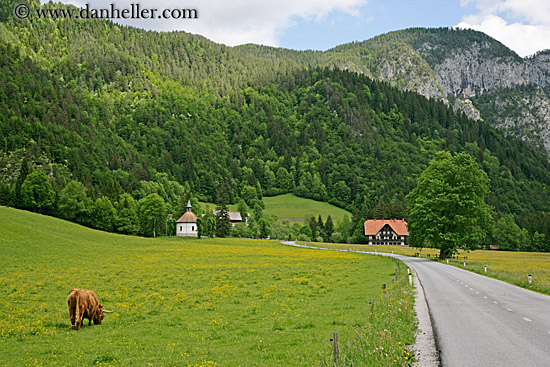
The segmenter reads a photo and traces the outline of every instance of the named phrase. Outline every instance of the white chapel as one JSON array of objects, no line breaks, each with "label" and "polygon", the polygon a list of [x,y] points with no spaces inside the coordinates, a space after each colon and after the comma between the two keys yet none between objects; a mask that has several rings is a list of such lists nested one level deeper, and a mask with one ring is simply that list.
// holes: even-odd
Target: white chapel
[{"label": "white chapel", "polygon": [[186,208],[186,212],[176,221],[176,236],[197,237],[197,216],[191,211],[192,207],[189,200]]}]

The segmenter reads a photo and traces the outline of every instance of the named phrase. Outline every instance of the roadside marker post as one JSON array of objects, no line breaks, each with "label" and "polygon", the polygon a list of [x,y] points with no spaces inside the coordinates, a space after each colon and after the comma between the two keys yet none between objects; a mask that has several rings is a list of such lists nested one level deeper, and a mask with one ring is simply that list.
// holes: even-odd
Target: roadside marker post
[{"label": "roadside marker post", "polygon": [[487,266],[484,266],[484,271],[487,272]]},{"label": "roadside marker post", "polygon": [[530,273],[528,276],[528,280],[529,284],[532,284],[532,276]]}]

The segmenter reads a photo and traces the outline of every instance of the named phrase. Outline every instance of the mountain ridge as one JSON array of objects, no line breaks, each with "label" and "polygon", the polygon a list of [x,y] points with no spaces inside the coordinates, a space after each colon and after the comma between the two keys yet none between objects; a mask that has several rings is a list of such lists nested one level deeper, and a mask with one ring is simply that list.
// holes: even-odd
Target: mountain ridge
[{"label": "mountain ridge", "polygon": [[[548,93],[543,90],[550,85],[550,50],[542,50],[534,54],[523,58],[498,41],[479,31],[449,28],[409,28],[380,35],[364,41],[349,43],[337,46],[326,51],[286,51],[297,53],[304,52],[304,56],[309,57],[310,65],[332,67],[361,73],[378,80],[387,81],[392,85],[402,89],[415,91],[429,98],[437,98],[449,104],[457,111],[461,111],[475,119],[483,119],[511,136],[531,142],[534,146],[543,147],[546,151],[550,151],[550,115],[545,107],[550,104]],[[516,119],[496,119],[494,115],[480,113],[477,98],[486,93],[500,93],[511,88],[526,86],[527,84],[537,86],[529,98],[535,98],[541,107],[536,113],[527,108],[522,108]],[[267,54],[276,55],[284,54],[283,49],[270,48]],[[506,100],[502,104],[512,104],[514,100]],[[241,49],[249,52],[251,47],[247,46]],[[253,54],[258,55],[257,48]],[[255,46],[261,48],[266,46]]]}]

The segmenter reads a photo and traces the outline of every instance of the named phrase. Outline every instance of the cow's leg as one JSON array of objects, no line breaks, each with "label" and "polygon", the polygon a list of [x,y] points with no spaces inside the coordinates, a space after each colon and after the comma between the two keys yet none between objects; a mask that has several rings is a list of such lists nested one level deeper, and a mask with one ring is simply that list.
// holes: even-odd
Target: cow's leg
[{"label": "cow's leg", "polygon": [[70,319],[73,330],[75,327],[75,314],[73,309],[70,309]]},{"label": "cow's leg", "polygon": [[79,330],[83,326],[84,314],[84,309],[80,306],[82,305],[78,305],[79,309],[77,316],[78,316],[76,321],[77,323],[77,329]]}]

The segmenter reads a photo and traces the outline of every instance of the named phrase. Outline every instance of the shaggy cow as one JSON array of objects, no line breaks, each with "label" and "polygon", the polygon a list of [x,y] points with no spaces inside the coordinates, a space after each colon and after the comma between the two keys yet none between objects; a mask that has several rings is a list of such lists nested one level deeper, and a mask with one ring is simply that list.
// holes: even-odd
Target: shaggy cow
[{"label": "shaggy cow", "polygon": [[76,321],[76,329],[80,329],[82,327],[83,319],[87,318],[89,321],[89,326],[93,324],[97,325],[101,324],[104,317],[104,313],[112,313],[112,311],[103,310],[103,306],[99,302],[95,292],[90,290],[76,289],[72,289],[69,293],[67,301],[69,309],[71,323],[74,329]]}]

